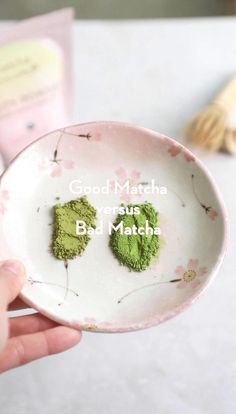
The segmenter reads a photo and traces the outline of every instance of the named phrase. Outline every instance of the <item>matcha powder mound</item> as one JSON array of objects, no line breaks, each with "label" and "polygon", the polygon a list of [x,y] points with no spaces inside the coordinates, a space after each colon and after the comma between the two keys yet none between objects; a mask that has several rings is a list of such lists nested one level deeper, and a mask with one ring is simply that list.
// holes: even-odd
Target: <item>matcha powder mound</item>
[{"label": "matcha powder mound", "polygon": [[85,222],[87,227],[91,227],[95,229],[96,210],[88,201],[86,196],[82,197],[68,202],[62,205],[57,203],[54,207],[54,227],[52,249],[54,256],[58,259],[63,260],[72,259],[80,255],[85,249],[90,239],[89,234],[81,235],[76,235],[76,221],[81,220]]},{"label": "matcha powder mound", "polygon": [[[125,234],[120,231],[113,228],[110,237],[110,246],[114,254],[120,262],[122,264],[127,266],[131,270],[139,272],[143,271],[150,265],[151,261],[158,253],[160,244],[158,235],[145,232],[144,234]],[[145,228],[146,222],[148,220],[148,226],[153,229],[158,227],[158,214],[151,203],[146,202],[142,204],[130,204],[125,208],[130,212],[134,211],[134,207],[139,208],[140,214],[118,214],[112,226],[116,226],[123,221],[123,228],[128,228],[132,229],[135,225],[137,229],[141,227]]]}]

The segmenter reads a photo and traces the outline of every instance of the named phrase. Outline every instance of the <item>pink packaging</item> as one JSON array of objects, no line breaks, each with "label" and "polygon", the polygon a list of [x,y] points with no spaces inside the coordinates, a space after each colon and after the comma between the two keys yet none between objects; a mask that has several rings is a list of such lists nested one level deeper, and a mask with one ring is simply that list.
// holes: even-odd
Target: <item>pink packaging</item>
[{"label": "pink packaging", "polygon": [[37,138],[52,130],[62,127],[70,123],[73,109],[72,70],[72,26],[74,14],[72,8],[67,8],[47,14],[31,18],[5,27],[0,30],[0,151],[6,164],[22,149]]}]

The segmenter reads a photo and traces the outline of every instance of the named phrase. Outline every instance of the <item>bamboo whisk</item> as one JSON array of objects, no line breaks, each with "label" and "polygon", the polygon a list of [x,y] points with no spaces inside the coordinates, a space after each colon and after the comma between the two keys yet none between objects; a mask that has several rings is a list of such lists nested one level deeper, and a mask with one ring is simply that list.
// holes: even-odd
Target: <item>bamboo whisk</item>
[{"label": "bamboo whisk", "polygon": [[228,122],[228,116],[233,107],[236,105],[236,75],[226,86],[210,105],[188,124],[185,131],[186,137],[195,144],[212,151],[222,150],[236,154],[236,132],[230,129]]},{"label": "bamboo whisk", "polygon": [[236,130],[231,129],[227,129],[229,130],[226,130],[225,136],[221,149],[226,152],[236,155]]}]

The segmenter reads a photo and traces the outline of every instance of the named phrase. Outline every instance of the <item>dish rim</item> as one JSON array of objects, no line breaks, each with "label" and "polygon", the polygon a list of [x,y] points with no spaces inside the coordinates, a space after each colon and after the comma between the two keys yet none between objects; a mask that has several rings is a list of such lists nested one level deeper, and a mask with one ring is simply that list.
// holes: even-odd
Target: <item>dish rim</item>
[{"label": "dish rim", "polygon": [[214,178],[208,169],[200,159],[181,143],[176,140],[172,137],[167,136],[152,129],[135,124],[125,122],[104,120],[102,121],[92,121],[88,122],[71,124],[51,131],[38,138],[29,144],[15,156],[4,170],[0,177],[0,185],[3,178],[12,167],[16,160],[31,147],[51,134],[64,130],[77,127],[86,127],[91,125],[95,126],[110,125],[127,128],[131,130],[144,133],[160,140],[164,139],[171,144],[180,146],[184,153],[190,156],[193,156],[196,164],[204,173],[207,179],[210,183],[221,208],[223,219],[223,232],[220,252],[206,282],[199,288],[197,292],[192,295],[182,303],[167,312],[161,317],[156,316],[148,319],[145,321],[132,324],[128,326],[103,327],[99,328],[99,323],[96,328],[85,326],[90,324],[81,324],[74,321],[71,322],[59,317],[49,310],[39,305],[22,292],[20,292],[19,296],[26,304],[45,316],[60,324],[72,327],[76,329],[92,332],[101,333],[123,333],[146,329],[155,326],[176,316],[193,304],[206,290],[208,288],[215,277],[222,263],[227,250],[229,238],[229,221],[228,214],[225,203]]}]

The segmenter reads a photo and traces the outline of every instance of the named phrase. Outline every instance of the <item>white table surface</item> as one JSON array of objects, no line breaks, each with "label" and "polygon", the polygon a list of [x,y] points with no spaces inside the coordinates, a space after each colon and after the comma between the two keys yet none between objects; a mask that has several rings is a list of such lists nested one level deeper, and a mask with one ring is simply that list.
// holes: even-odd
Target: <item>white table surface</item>
[{"label": "white table surface", "polygon": [[[177,317],[155,328],[127,334],[102,334],[84,333],[82,343],[70,351],[3,374],[0,378],[0,414],[44,413],[49,414],[116,414],[124,413],[147,414],[232,414],[236,412],[236,214],[236,158],[220,154],[210,156],[196,152],[209,168],[222,191],[231,218],[231,239],[228,254],[216,279],[204,296],[189,309]],[[165,20],[118,22],[81,21],[77,23],[75,37],[76,112],[74,118],[75,122],[103,119],[121,120],[139,124],[176,137],[181,140],[181,130],[186,121],[211,99],[228,77],[236,71],[236,18],[205,19],[191,20]]]}]

